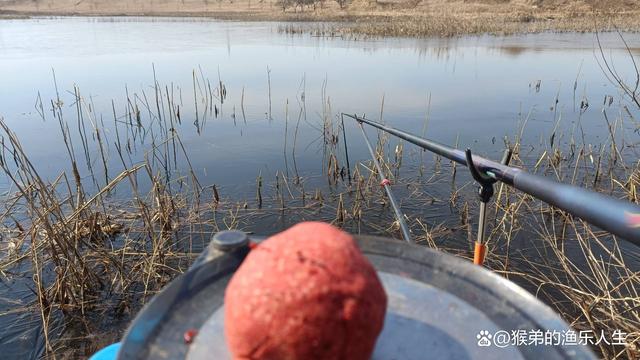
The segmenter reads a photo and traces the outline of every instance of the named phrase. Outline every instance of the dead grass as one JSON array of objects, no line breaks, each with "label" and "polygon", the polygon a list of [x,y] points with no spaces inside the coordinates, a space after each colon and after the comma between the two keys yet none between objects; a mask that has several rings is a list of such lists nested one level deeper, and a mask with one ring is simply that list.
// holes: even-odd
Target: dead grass
[{"label": "dead grass", "polygon": [[[323,173],[315,175],[326,179],[327,187],[311,189],[296,169],[297,125],[307,118],[303,98],[298,115],[289,119],[289,111],[281,121],[288,123],[283,154],[294,162],[274,174],[257,173],[256,190],[242,199],[230,199],[213,184],[201,184],[190,165],[189,148],[181,141],[180,130],[183,123],[202,131],[216,119],[227,94],[223,81],[211,81],[193,71],[193,97],[195,113],[186,115],[174,95],[174,85],[155,83],[150,90],[127,94],[124,104],[113,103],[112,125],[107,132],[101,115],[93,113],[77,87],[71,111],[59,98],[50,100],[52,111],[40,115],[59,124],[70,168],[51,181],[43,179],[7,123],[0,121],[0,168],[13,187],[0,216],[5,257],[0,259],[0,273],[10,279],[21,266],[34,291],[31,305],[14,311],[34,311],[39,314],[48,358],[86,356],[120,334],[114,330],[111,339],[91,340],[118,320],[123,327],[145,302],[176,276],[185,271],[216,230],[231,228],[245,229],[282,218],[291,223],[304,220],[328,221],[354,233],[373,233],[398,237],[399,230],[377,178],[379,170],[396,185],[414,237],[417,243],[470,259],[477,202],[473,183],[453,166],[437,157],[420,157],[420,175],[402,176],[410,148],[401,144],[391,147],[390,137],[381,133],[375,147],[381,170],[364,161],[345,169],[348,150],[342,122],[335,115],[325,90],[318,125]],[[488,237],[487,267],[527,288],[561,314],[574,328],[612,335],[615,330],[627,333],[625,345],[598,345],[593,347],[604,359],[638,359],[640,334],[640,275],[632,260],[639,250],[533,198],[500,185],[491,207],[492,230]],[[610,135],[595,145],[568,134],[559,133],[554,123],[552,141],[523,153],[521,140],[527,120],[523,119],[520,132],[504,142],[514,150],[512,165],[639,203],[640,169],[637,144],[637,120],[629,109],[602,116]],[[444,206],[455,215],[439,222],[422,214],[426,206]],[[428,192],[437,183],[451,186],[450,198],[439,199]],[[56,335],[54,320],[61,319],[76,333]],[[120,159],[119,171],[107,165],[107,158]],[[126,199],[111,197],[116,188],[129,194]],[[145,153],[142,161],[130,160],[136,151]],[[567,147],[556,145],[566,138]],[[111,151],[103,144],[115,144]]]},{"label": "dead grass", "polygon": [[87,0],[83,1],[69,0],[0,0],[0,15],[9,16],[50,15],[85,15],[108,16],[116,15],[149,16],[191,16],[233,20],[330,22],[319,26],[288,25],[284,29],[289,32],[313,32],[317,34],[381,36],[449,36],[484,33],[495,34],[506,34],[551,31],[608,31],[615,27],[625,31],[640,31],[640,2],[634,0],[620,1],[562,1],[550,0],[528,1],[522,0],[506,1],[384,0],[356,0],[348,2],[342,8],[337,1],[325,0],[307,3],[304,7],[292,0],[221,0],[217,1],[187,0],[126,1]]}]

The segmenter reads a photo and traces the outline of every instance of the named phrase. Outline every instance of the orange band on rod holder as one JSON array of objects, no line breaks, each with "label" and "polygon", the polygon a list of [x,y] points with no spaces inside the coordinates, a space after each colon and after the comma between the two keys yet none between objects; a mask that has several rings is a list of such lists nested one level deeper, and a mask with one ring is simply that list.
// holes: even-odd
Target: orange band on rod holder
[{"label": "orange band on rod holder", "polygon": [[474,256],[474,264],[479,265],[483,265],[485,257],[486,251],[486,246],[481,243],[477,242],[475,243]]}]

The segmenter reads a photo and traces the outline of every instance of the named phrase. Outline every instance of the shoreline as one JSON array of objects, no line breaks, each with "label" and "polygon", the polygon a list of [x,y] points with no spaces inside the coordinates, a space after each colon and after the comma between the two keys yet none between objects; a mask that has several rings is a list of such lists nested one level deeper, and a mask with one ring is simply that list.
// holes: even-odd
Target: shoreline
[{"label": "shoreline", "polygon": [[[311,33],[315,35],[335,36],[412,37],[449,37],[469,35],[506,35],[548,32],[582,32],[609,31],[640,32],[640,8],[623,9],[563,8],[552,9],[527,6],[474,4],[464,5],[446,2],[427,7],[420,5],[408,6],[398,2],[390,6],[354,1],[345,8],[338,7],[337,2],[320,2],[320,6],[314,9],[309,6],[302,11],[296,6],[283,7],[280,0],[267,3],[248,0],[232,3],[221,3],[204,7],[193,4],[180,7],[167,5],[147,10],[143,4],[132,8],[115,0],[110,4],[95,8],[73,5],[54,8],[39,8],[31,3],[17,0],[8,5],[0,5],[0,19],[26,19],[34,17],[139,17],[196,18],[230,21],[250,21],[283,22],[283,33]],[[295,23],[318,23],[310,26]],[[97,4],[102,0],[93,0]]]}]

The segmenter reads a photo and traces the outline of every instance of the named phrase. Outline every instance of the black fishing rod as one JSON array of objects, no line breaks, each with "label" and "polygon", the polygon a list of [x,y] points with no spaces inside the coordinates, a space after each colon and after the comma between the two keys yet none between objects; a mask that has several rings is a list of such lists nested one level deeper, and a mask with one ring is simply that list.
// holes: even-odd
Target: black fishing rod
[{"label": "black fishing rod", "polygon": [[531,174],[522,169],[501,164],[476,155],[472,155],[470,150],[464,151],[452,148],[434,141],[428,140],[377,122],[355,115],[343,114],[361,123],[364,123],[391,134],[457,163],[468,167],[477,181],[488,183],[492,181],[498,181],[502,182],[558,208],[563,210],[640,247],[640,205],[617,199],[576,186],[561,183],[543,176]]},{"label": "black fishing rod", "polygon": [[395,213],[396,218],[399,224],[400,229],[402,233],[403,239],[409,243],[415,243],[411,238],[409,229],[404,219],[404,215],[402,213],[392,192],[391,188],[391,184],[389,180],[385,178],[382,168],[378,161],[375,153],[367,136],[362,123],[359,123],[363,136],[372,158],[374,164],[376,168],[380,178],[380,185],[384,187],[391,206]]}]

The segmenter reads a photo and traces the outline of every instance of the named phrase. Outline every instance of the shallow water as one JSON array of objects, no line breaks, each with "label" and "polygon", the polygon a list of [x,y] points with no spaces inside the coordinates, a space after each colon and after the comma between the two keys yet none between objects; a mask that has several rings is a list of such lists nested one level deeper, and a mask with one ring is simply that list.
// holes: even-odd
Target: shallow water
[{"label": "shallow water", "polygon": [[[364,114],[410,132],[423,133],[427,115],[426,136],[452,146],[456,142],[488,157],[498,158],[504,148],[504,136],[512,140],[528,115],[522,143],[534,148],[547,144],[559,118],[556,141],[564,146],[583,135],[578,125],[582,124],[586,144],[600,145],[609,134],[601,110],[623,118],[626,101],[607,79],[596,60],[598,52],[594,34],[546,34],[501,37],[487,36],[444,39],[342,39],[278,33],[278,23],[208,21],[199,19],[130,18],[41,18],[25,20],[0,20],[0,115],[18,136],[40,175],[52,180],[70,166],[57,121],[52,118],[50,101],[60,96],[76,149],[80,149],[73,91],[75,84],[93,111],[95,123],[104,123],[104,141],[109,150],[108,162],[111,177],[123,170],[119,158],[114,154],[116,138],[112,109],[112,99],[119,119],[126,113],[127,93],[154,98],[154,75],[162,88],[174,93],[176,103],[180,105],[182,121],[177,127],[201,185],[216,184],[222,196],[233,199],[253,199],[257,174],[274,178],[276,171],[292,172],[293,131],[298,118],[302,119],[295,144],[296,167],[300,175],[308,178],[308,189],[328,187],[322,175],[326,162],[322,154],[321,130],[325,115],[338,123],[340,112]],[[222,113],[202,123],[203,103],[199,103],[200,133],[195,123],[194,78],[210,80],[215,89],[220,79],[228,92],[224,104],[216,103]],[[602,39],[607,58],[612,58],[620,75],[632,80],[633,68],[623,43],[615,34],[603,34]],[[398,190],[406,212],[438,222],[456,217],[446,203],[429,207],[411,200],[406,191]],[[9,321],[23,326],[1,331],[2,343],[15,343],[18,355],[33,338],[26,330],[39,325],[37,317],[28,321],[13,318]],[[345,120],[351,165],[370,159],[361,136],[353,122]],[[421,162],[434,160],[407,145],[403,177],[416,177]],[[273,233],[290,224],[285,220],[264,219],[246,227],[256,232]],[[624,34],[633,54],[640,54],[640,34]],[[429,190],[435,196],[447,198],[452,186],[446,182]],[[5,284],[10,297],[28,297],[28,289]],[[101,162],[99,152],[92,150],[90,156],[94,164]],[[4,191],[12,190],[3,174],[0,183]],[[142,160],[144,152],[133,154],[133,162]],[[613,104],[603,105],[605,96],[613,96]],[[5,311],[15,306],[7,301],[0,310]],[[153,122],[143,110],[143,122]],[[580,112],[580,105],[588,102],[589,107]],[[636,143],[635,135],[629,132],[630,141]]]},{"label": "shallow water", "polygon": [[[607,133],[599,108],[606,94],[620,100],[619,92],[605,78],[594,57],[594,34],[544,34],[502,38],[489,36],[448,39],[415,39],[349,40],[280,34],[275,23],[252,23],[146,18],[65,18],[55,19],[10,20],[0,22],[0,115],[21,138],[27,151],[44,176],[55,177],[67,163],[66,151],[60,143],[58,123],[51,120],[49,100],[56,98],[52,69],[70,121],[75,119],[72,91],[75,84],[108,125],[112,124],[111,100],[115,101],[119,116],[126,106],[125,87],[131,92],[153,94],[154,68],[161,87],[173,85],[182,97],[182,113],[193,116],[193,71],[217,84],[219,74],[227,89],[227,100],[221,108],[222,116],[199,136],[189,120],[184,121],[181,130],[198,176],[204,184],[215,183],[227,193],[242,194],[235,186],[253,181],[260,170],[270,174],[283,167],[282,151],[286,102],[289,102],[289,123],[296,120],[304,81],[307,121],[317,127],[322,124],[322,102],[329,102],[332,117],[342,112],[366,114],[378,120],[384,98],[384,121],[410,131],[421,132],[426,112],[430,113],[428,135],[444,143],[452,145],[459,134],[461,144],[467,144],[477,151],[492,155],[504,147],[501,138],[517,133],[520,119],[533,109],[533,114],[524,133],[531,142],[538,142],[540,135],[548,136],[553,128],[554,112],[549,110],[558,94],[561,126],[569,127],[576,120],[580,101],[586,97],[592,106],[582,120],[589,137],[595,138]],[[607,53],[614,57],[619,71],[631,75],[631,64],[625,56],[622,42],[611,36],[606,36]],[[317,145],[298,149],[298,167],[302,173],[317,173],[321,164],[316,160]],[[368,157],[359,135],[349,131],[354,161]],[[311,143],[320,134],[307,128],[299,132],[298,145]],[[34,108],[39,91],[48,120],[44,123]],[[232,113],[239,117],[243,88],[246,123],[233,124]],[[271,121],[267,121],[269,98],[267,68],[271,70]],[[626,38],[632,48],[640,48],[640,36],[628,34]],[[113,134],[106,133],[108,146],[113,144]],[[322,91],[326,81],[324,101]]]}]

